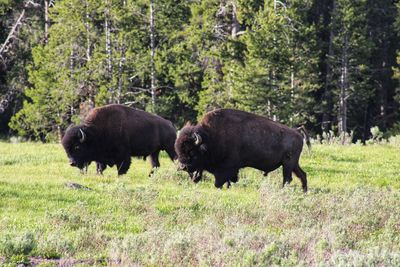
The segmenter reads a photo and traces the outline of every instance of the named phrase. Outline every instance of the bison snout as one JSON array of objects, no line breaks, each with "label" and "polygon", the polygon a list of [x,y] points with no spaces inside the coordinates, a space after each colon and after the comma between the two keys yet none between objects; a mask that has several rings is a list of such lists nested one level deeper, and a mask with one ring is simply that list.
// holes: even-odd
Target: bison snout
[{"label": "bison snout", "polygon": [[76,162],[71,160],[70,163],[69,161],[70,166],[75,167],[77,166],[77,163]]}]

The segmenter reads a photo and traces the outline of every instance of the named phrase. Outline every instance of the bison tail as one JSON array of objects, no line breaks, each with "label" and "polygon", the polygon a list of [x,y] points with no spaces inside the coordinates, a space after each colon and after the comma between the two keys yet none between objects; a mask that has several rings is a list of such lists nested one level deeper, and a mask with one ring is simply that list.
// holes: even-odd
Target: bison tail
[{"label": "bison tail", "polygon": [[308,149],[311,150],[311,144],[309,135],[307,131],[304,126],[304,125],[301,126],[296,129],[302,134],[304,139],[305,139]]}]

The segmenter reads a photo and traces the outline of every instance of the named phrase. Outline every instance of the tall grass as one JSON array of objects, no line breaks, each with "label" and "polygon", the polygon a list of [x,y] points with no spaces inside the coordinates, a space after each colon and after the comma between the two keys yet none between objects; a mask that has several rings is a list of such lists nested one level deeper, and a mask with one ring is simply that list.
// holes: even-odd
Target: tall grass
[{"label": "tall grass", "polygon": [[[258,170],[248,169],[241,171],[239,182],[230,189],[219,190],[214,188],[211,175],[207,174],[204,181],[197,184],[190,183],[185,173],[176,171],[176,166],[163,155],[160,167],[152,177],[148,177],[150,163],[135,159],[127,175],[118,178],[115,169],[107,169],[102,177],[95,175],[95,166],[90,166],[88,175],[81,175],[77,169],[68,166],[66,156],[59,145],[30,143],[14,144],[2,142],[0,146],[0,254],[3,264],[12,264],[37,260],[51,264],[68,260],[76,264],[129,266],[134,265],[221,265],[268,266],[272,265],[299,266],[350,266],[367,265],[400,266],[400,157],[399,148],[391,145],[351,146],[329,146],[315,145],[311,153],[304,151],[300,162],[308,175],[310,192],[302,194],[300,182],[295,177],[291,186],[281,189],[282,176],[280,169],[265,178]],[[68,181],[88,186],[91,190],[72,189],[64,185]]]}]

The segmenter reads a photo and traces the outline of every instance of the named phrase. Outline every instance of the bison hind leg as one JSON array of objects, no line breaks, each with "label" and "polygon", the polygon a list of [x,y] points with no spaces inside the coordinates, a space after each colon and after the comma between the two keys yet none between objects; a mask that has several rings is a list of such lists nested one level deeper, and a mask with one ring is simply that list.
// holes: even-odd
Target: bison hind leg
[{"label": "bison hind leg", "polygon": [[297,165],[294,170],[295,175],[301,180],[302,186],[304,192],[307,192],[308,189],[307,184],[307,176],[305,172],[301,169],[299,165]]}]

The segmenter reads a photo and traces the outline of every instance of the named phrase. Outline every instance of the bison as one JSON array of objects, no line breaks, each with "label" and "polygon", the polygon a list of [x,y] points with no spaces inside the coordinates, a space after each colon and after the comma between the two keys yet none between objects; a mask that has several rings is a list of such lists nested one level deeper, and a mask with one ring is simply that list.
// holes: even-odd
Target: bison
[{"label": "bison", "polygon": [[180,164],[180,168],[188,172],[195,183],[201,180],[203,171],[206,170],[215,176],[215,186],[220,189],[226,182],[230,187],[230,182],[237,182],[239,169],[246,167],[252,167],[263,171],[265,175],[283,165],[283,185],[292,181],[292,171],[301,179],[303,191],[307,192],[307,182],[306,173],[299,167],[299,159],[303,145],[303,137],[299,129],[293,129],[265,117],[234,109],[217,109],[206,114],[197,125],[187,125],[181,130],[175,143],[175,148]]},{"label": "bison", "polygon": [[131,165],[131,156],[144,157],[150,156],[151,160],[152,170],[160,165],[158,157],[160,150],[165,150],[172,160],[176,159],[176,154],[174,150],[174,144],[176,137],[176,130],[171,122],[159,116],[148,113],[144,111],[127,107],[123,105],[111,104],[91,110],[84,120],[82,124],[68,128],[62,139],[62,144],[70,161],[70,165],[83,169],[92,161],[99,163],[98,168],[102,171],[106,165],[111,166],[116,165],[118,170],[118,175],[122,175],[126,173]]}]

